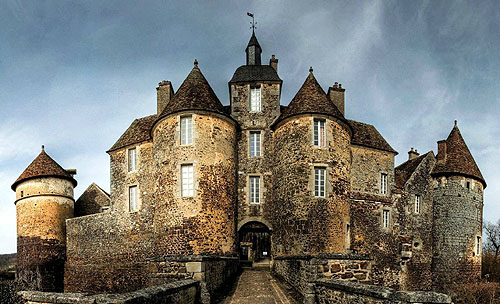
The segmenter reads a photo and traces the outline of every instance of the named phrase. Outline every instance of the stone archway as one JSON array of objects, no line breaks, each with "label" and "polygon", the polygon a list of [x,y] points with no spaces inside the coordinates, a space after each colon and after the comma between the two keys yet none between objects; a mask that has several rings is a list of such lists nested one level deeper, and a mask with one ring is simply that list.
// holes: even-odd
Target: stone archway
[{"label": "stone archway", "polygon": [[270,257],[271,243],[271,230],[264,223],[257,221],[249,221],[240,227],[239,232],[239,239],[240,249],[239,251],[241,260],[250,260],[256,262]]}]

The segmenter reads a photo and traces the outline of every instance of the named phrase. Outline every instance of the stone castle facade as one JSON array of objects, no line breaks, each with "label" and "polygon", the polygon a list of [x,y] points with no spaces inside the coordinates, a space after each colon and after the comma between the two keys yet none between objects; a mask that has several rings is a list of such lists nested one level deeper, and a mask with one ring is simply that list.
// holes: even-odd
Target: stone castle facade
[{"label": "stone castle facade", "polygon": [[408,160],[395,168],[394,159],[397,153],[372,125],[345,118],[344,88],[337,82],[325,92],[316,80],[311,67],[303,85],[287,106],[281,105],[282,80],[278,75],[278,59],[273,55],[268,64],[261,63],[262,48],[253,33],[246,50],[246,64],[237,68],[229,83],[230,105],[224,107],[201,72],[197,62],[176,92],[169,81],[162,81],[157,88],[157,114],[136,119],[109,150],[111,179],[110,195],[93,183],[76,202],[73,198],[74,172],[65,170],[43,151],[11,187],[16,193],[18,233],[18,279],[27,289],[72,292],[124,292],[187,277],[202,281],[204,290],[210,294],[235,272],[240,260],[269,261],[272,269],[306,296],[312,278],[331,278],[368,283],[403,290],[444,290],[446,285],[479,277],[481,272],[481,232],[484,180],[456,124],[446,140],[439,141],[437,156],[431,151],[420,156],[412,147]]}]

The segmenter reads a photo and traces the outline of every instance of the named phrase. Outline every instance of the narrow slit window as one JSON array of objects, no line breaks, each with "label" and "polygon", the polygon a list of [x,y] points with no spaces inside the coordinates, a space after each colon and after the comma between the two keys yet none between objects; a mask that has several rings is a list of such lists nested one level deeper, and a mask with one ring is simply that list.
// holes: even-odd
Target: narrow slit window
[{"label": "narrow slit window", "polygon": [[261,110],[261,88],[259,87],[253,87],[251,88],[250,103],[250,111],[253,112],[260,112]]},{"label": "narrow slit window", "polygon": [[257,157],[261,156],[261,132],[257,131],[254,131],[250,132],[250,156],[253,157]]},{"label": "narrow slit window", "polygon": [[482,243],[481,240],[481,236],[476,236],[476,240],[475,253],[476,256],[479,256],[481,252],[481,247]]},{"label": "narrow slit window", "polygon": [[251,176],[250,179],[250,203],[254,203],[256,204],[260,203],[260,177],[258,176]]},{"label": "narrow slit window", "polygon": [[315,180],[314,187],[314,195],[317,197],[325,197],[326,179],[326,168],[319,167],[315,167],[314,170],[314,182]]},{"label": "narrow slit window", "polygon": [[129,211],[134,211],[138,210],[137,197],[137,186],[130,186],[129,189]]},{"label": "narrow slit window", "polygon": [[183,118],[182,116],[180,120],[181,124],[180,134],[181,140],[181,145],[191,145],[193,141],[193,135],[192,116],[184,116]]},{"label": "narrow slit window", "polygon": [[190,197],[194,196],[194,180],[193,165],[191,164],[181,165],[181,170],[182,192],[182,196],[185,197]]},{"label": "narrow slit window", "polygon": [[350,224],[346,224],[346,248],[349,249],[350,249],[350,242],[351,244],[350,237]]},{"label": "narrow slit window", "polygon": [[421,205],[421,196],[419,195],[415,195],[415,213],[419,214],[420,213]]},{"label": "narrow slit window", "polygon": [[383,210],[382,218],[383,228],[389,228],[389,210]]},{"label": "narrow slit window", "polygon": [[133,148],[128,150],[128,171],[131,172],[136,170],[137,168],[137,153],[136,148]]},{"label": "narrow slit window", "polygon": [[325,120],[321,119],[314,119],[314,145],[317,146],[322,147],[326,146],[326,135],[325,124]]},{"label": "narrow slit window", "polygon": [[381,175],[381,181],[380,190],[381,194],[387,194],[387,174],[383,173]]}]

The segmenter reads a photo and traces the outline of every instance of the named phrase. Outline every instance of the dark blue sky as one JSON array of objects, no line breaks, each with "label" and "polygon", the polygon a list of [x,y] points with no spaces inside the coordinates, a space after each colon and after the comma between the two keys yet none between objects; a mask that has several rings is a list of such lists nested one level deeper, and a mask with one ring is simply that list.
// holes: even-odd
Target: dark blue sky
[{"label": "dark blue sky", "polygon": [[256,33],[263,50],[263,62],[267,63],[272,53],[279,59],[279,73],[284,82],[281,103],[287,105],[306,78],[309,66],[313,66],[316,77],[325,90],[337,80],[346,88],[346,114],[348,118],[374,124],[387,140],[400,154],[396,159],[397,164],[406,160],[409,148],[414,147],[421,152],[436,151],[436,141],[447,137],[455,119],[488,184],[485,194],[485,219],[496,222],[500,216],[497,198],[500,194],[500,166],[496,160],[500,150],[500,58],[500,1],[375,1],[136,1],[19,1],[3,0],[0,4],[0,239],[0,253],[15,252],[15,217],[14,194],[10,189],[11,184],[39,152],[41,144],[45,144],[47,152],[64,167],[78,169],[76,194],[77,198],[93,180],[105,189],[109,190],[109,158],[105,152],[135,118],[153,113],[156,109],[156,84],[163,79],[171,80],[177,89],[190,70],[196,57],[202,71],[223,103],[229,104],[227,82],[236,68],[245,62],[245,48],[251,33],[247,11],[254,12],[258,26]]}]

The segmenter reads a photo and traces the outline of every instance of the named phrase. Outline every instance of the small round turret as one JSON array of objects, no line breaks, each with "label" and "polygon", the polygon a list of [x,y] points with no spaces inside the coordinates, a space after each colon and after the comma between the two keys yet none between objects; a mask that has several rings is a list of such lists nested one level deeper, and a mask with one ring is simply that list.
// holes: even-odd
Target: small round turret
[{"label": "small round turret", "polygon": [[62,291],[64,278],[64,264],[66,253],[66,231],[65,220],[74,216],[74,205],[73,190],[77,183],[75,179],[46,153],[42,145],[42,151],[13,184],[12,188],[16,193],[17,231],[17,279],[24,289],[46,291]]}]

